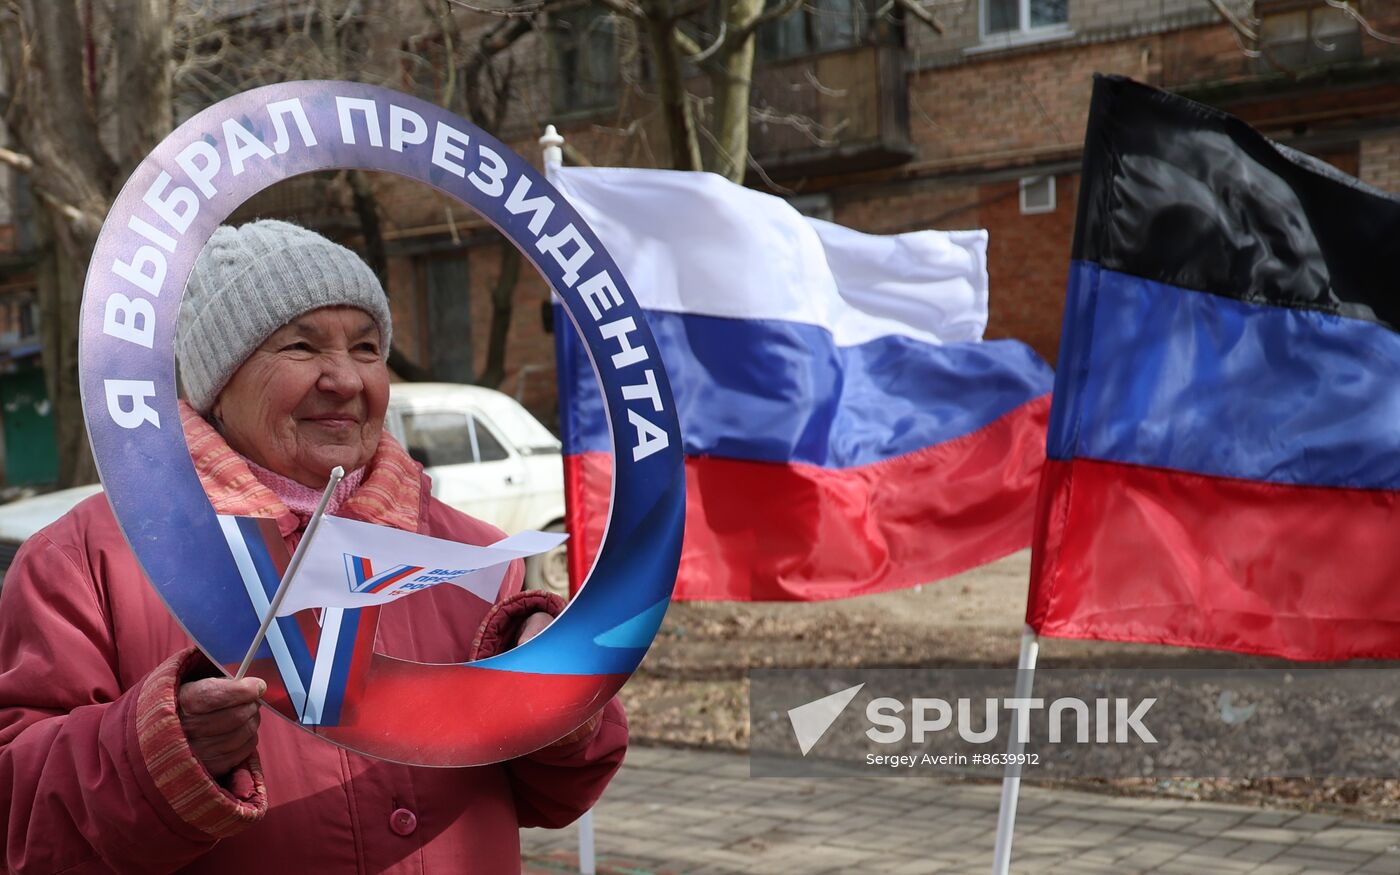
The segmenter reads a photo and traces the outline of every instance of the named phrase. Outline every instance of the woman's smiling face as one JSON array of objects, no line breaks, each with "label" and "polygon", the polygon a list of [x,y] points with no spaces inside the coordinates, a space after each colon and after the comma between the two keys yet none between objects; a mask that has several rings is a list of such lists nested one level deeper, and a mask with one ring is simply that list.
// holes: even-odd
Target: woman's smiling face
[{"label": "woman's smiling face", "polygon": [[389,379],[377,324],[369,314],[357,308],[339,306],[311,310],[278,329],[243,362],[216,399],[211,412],[231,447],[257,464],[312,488],[323,488],[331,470],[339,464],[348,473],[368,464],[379,443],[388,401]]}]

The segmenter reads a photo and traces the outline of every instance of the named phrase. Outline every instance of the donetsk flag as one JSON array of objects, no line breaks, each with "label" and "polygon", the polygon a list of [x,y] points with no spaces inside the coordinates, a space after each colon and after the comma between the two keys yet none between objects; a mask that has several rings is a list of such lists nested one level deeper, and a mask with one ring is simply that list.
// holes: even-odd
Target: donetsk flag
[{"label": "donetsk flag", "polygon": [[1096,83],[1086,138],[1077,227],[1035,541],[1027,623],[1044,635],[1163,643],[1318,660],[1400,657],[1400,202],[1297,152],[1274,144],[1234,117],[1127,80],[1101,77]]},{"label": "donetsk flag", "polygon": [[[981,342],[987,314],[986,235],[983,231],[911,233],[880,238],[804,217],[784,201],[709,174],[617,168],[555,168],[551,178],[585,217],[617,261],[649,319],[675,395],[686,455],[687,519],[676,599],[813,600],[862,595],[939,579],[1025,548],[1030,542],[1052,375],[1030,348],[1013,341]],[[600,541],[610,505],[611,445],[596,381],[581,345],[560,315],[556,329],[572,579],[581,582]]]}]

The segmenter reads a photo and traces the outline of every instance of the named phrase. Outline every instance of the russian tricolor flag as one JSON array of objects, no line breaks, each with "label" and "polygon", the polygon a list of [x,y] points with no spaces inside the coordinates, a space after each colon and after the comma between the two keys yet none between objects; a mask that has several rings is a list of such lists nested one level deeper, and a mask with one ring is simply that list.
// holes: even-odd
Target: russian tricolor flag
[{"label": "russian tricolor flag", "polygon": [[[802,216],[786,202],[708,174],[616,168],[552,168],[550,177],[590,224],[628,278],[657,340],[678,405],[688,478],[686,533],[676,599],[811,600],[856,596],[937,580],[1029,545],[1036,485],[1042,463],[1052,373],[1028,347],[1013,341],[981,342],[987,314],[986,235],[983,231],[911,233],[879,238]],[[596,383],[585,353],[561,315],[556,329],[573,581],[583,580],[601,538],[611,495],[610,439]]]},{"label": "russian tricolor flag", "polygon": [[1126,80],[1101,77],[1096,84],[1087,133],[1077,229],[1037,527],[1027,622],[1043,635],[1154,642],[1318,660],[1400,657],[1400,241],[1400,202],[1297,152],[1278,146],[1231,116]]}]

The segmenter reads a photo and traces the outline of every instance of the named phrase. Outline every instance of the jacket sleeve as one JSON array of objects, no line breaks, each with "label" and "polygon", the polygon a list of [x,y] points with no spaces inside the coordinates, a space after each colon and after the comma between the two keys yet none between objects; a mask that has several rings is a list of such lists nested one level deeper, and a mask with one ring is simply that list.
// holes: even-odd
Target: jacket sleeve
[{"label": "jacket sleeve", "polygon": [[628,742],[628,727],[621,703],[614,697],[603,710],[578,731],[556,743],[527,756],[515,759],[506,764],[511,779],[519,823],[523,827],[563,828],[593,807],[622,763]]},{"label": "jacket sleeve", "polygon": [[0,597],[0,811],[6,867],[13,872],[169,872],[188,864],[223,838],[259,819],[267,806],[256,756],[234,771],[221,785],[212,779],[190,750],[179,722],[175,696],[181,677],[201,656],[192,648],[171,657],[130,688],[122,690],[116,672],[117,659],[108,620],[80,551],[62,549],[41,532],[27,542],[6,574]]},{"label": "jacket sleeve", "polygon": [[[548,747],[505,764],[513,786],[518,819],[521,826],[559,828],[570,824],[594,805],[621,764],[625,754],[629,731],[621,703],[614,697],[603,710],[578,729]],[[512,648],[525,619],[533,613],[544,612],[557,617],[566,605],[560,596],[539,591],[524,591],[494,605],[483,620],[470,653],[474,661]]]}]

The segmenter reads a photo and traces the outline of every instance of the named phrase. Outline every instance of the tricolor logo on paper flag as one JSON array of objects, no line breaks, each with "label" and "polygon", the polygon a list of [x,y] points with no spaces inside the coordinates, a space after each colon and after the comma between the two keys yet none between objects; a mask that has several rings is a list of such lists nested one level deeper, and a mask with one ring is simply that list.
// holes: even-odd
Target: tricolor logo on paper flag
[{"label": "tricolor logo on paper flag", "polygon": [[1400,657],[1400,294],[1400,201],[1267,138],[1232,116],[1124,79],[1097,79],[1086,138],[1078,218],[1038,521],[1027,622],[1042,635],[1152,642],[1320,660]]},{"label": "tricolor logo on paper flag", "polygon": [[[987,318],[986,232],[978,231],[870,235],[802,216],[786,202],[704,172],[552,167],[551,178],[608,247],[646,313],[676,399],[686,457],[687,509],[685,540],[675,599],[810,600],[855,596],[936,580],[998,558],[1030,544],[1036,483],[1043,459],[1052,372],[1029,348],[1015,341],[981,341]],[[569,529],[577,538],[569,560],[575,585],[583,579],[606,525],[610,496],[611,440],[592,368],[558,306],[556,336]],[[585,302],[603,316],[611,303],[604,289],[584,290]],[[643,383],[623,390],[625,397],[647,398],[649,388]]]},{"label": "tricolor logo on paper flag", "polygon": [[553,549],[567,538],[564,534],[529,531],[514,535],[488,547],[468,545],[364,522],[325,515],[305,552],[302,563],[280,607],[278,616],[287,616],[309,608],[361,608],[382,604],[440,584],[450,584],[468,591],[489,604],[495,601],[509,562]]},{"label": "tricolor logo on paper flag", "polygon": [[348,554],[344,555],[349,588],[352,593],[378,593],[411,576],[424,570],[424,566],[397,565],[387,571],[375,575],[369,558]]}]

